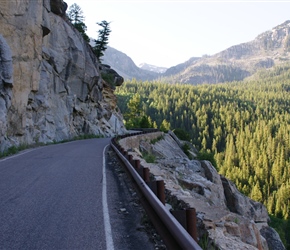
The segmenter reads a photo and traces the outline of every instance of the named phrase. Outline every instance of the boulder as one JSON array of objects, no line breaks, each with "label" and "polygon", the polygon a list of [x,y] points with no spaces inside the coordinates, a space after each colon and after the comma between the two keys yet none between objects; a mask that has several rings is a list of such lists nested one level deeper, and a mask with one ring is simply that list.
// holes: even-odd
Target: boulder
[{"label": "boulder", "polygon": [[101,64],[100,68],[101,74],[104,80],[106,80],[109,84],[109,86],[113,89],[115,89],[116,86],[121,86],[124,81],[124,78],[121,76],[114,70],[108,65],[104,64]]},{"label": "boulder", "polygon": [[270,250],[286,250],[286,249],[282,243],[278,234],[273,228],[266,226],[260,230],[261,235],[266,239],[266,240]]},{"label": "boulder", "polygon": [[225,178],[226,177],[221,176],[222,183],[224,190],[226,201],[227,206],[231,212],[237,213],[250,219],[256,222],[267,222],[269,221],[269,217],[266,209],[264,205],[259,202],[257,202],[240,193],[232,182]]},{"label": "boulder", "polygon": [[50,0],[51,10],[53,13],[61,16],[64,16],[68,6],[67,3],[66,3],[62,0]]}]

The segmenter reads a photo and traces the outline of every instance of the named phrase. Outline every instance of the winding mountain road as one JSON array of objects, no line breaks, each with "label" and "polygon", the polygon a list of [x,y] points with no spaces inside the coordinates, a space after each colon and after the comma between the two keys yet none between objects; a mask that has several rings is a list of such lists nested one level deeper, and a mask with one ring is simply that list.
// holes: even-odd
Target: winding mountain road
[{"label": "winding mountain road", "polygon": [[[114,228],[113,233],[110,218],[110,214],[117,218],[116,203],[120,195],[111,170],[106,170],[105,151],[111,139],[92,139],[47,146],[25,151],[19,154],[0,160],[0,249],[125,249],[133,249],[132,242],[128,241],[131,246],[125,246],[126,242],[115,238],[122,233],[118,232],[118,223],[125,223],[119,219],[113,220]],[[123,246],[114,246],[114,241],[121,242]],[[125,226],[121,225],[123,232]]]}]

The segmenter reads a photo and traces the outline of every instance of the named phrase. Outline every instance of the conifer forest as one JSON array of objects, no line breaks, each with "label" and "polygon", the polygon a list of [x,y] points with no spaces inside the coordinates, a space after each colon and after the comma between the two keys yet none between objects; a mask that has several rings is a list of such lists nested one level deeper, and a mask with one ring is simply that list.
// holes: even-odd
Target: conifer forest
[{"label": "conifer forest", "polygon": [[126,81],[122,86],[117,88],[115,92],[118,98],[118,104],[125,118],[126,125],[133,125],[130,114],[130,103],[134,100],[139,102],[140,112],[135,112],[135,116],[146,118],[150,126],[160,127],[166,125],[170,130],[179,129],[186,131],[192,144],[201,152],[208,155],[212,155],[214,165],[220,174],[225,176],[236,184],[237,188],[244,194],[255,200],[264,203],[271,217],[271,225],[277,230],[288,249],[290,244],[290,105],[290,65],[283,65],[270,70],[261,71],[250,78],[243,81],[215,84],[190,85],[186,84],[169,84],[162,81],[142,82],[135,80]]}]

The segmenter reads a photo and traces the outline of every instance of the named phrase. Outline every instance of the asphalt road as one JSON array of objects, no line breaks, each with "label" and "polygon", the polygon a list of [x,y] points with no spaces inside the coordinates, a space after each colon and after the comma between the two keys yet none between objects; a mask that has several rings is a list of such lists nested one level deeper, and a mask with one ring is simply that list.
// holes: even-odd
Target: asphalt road
[{"label": "asphalt road", "polygon": [[[103,150],[109,143],[109,139],[92,139],[42,147],[22,152],[17,155],[0,160],[0,249],[132,249],[124,244],[121,248],[114,244],[114,240],[120,233],[116,224],[125,223],[119,218],[114,221],[112,229],[110,218],[110,212],[116,217],[118,208],[114,202],[118,197],[117,184],[112,172],[107,170],[103,158]],[[121,225],[122,230],[126,227]]]}]

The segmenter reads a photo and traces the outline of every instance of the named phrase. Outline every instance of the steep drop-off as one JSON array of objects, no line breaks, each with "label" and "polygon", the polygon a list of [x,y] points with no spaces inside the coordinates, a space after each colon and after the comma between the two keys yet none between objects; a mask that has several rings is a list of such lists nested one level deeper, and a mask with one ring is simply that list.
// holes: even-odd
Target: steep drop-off
[{"label": "steep drop-off", "polygon": [[[127,151],[135,159],[140,160],[140,165],[149,168],[151,175],[151,179],[160,180],[164,180],[167,207],[172,207],[172,210],[182,210],[186,208],[195,208],[197,215],[197,234],[200,245],[205,249],[232,250],[273,250],[286,250],[279,236],[275,230],[268,225],[269,217],[266,209],[264,205],[251,199],[239,192],[234,184],[226,178],[218,173],[211,163],[205,160],[200,161],[195,159],[191,160],[186,156],[181,148],[187,142],[181,141],[171,132],[165,134],[162,132],[150,133],[152,134],[131,136],[120,140],[119,143],[123,149]],[[148,163],[144,160],[142,155],[152,155],[155,159],[153,163]],[[193,156],[195,149],[191,148]]]},{"label": "steep drop-off", "polygon": [[46,0],[42,1],[22,0],[2,1],[0,12],[0,120],[0,152],[13,145],[57,141],[83,134],[90,134],[111,135],[117,132],[121,133],[125,131],[121,115],[118,110],[113,90],[101,77],[100,66],[90,47],[66,19],[65,14],[67,4],[61,0]]}]

